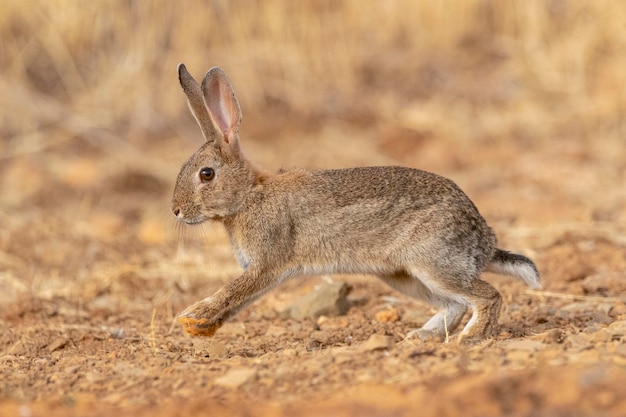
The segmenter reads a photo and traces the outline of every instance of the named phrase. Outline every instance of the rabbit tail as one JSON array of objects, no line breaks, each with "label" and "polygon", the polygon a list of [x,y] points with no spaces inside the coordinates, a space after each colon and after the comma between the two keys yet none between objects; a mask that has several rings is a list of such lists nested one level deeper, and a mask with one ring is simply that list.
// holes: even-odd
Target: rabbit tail
[{"label": "rabbit tail", "polygon": [[512,276],[525,282],[530,288],[540,288],[541,286],[539,273],[533,261],[522,255],[513,253],[499,249],[496,249],[495,253],[485,270],[489,272]]}]

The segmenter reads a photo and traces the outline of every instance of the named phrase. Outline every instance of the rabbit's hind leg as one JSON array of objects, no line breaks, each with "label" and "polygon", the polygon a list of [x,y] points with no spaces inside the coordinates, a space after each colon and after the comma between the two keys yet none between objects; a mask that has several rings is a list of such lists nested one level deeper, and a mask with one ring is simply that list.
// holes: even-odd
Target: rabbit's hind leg
[{"label": "rabbit's hind leg", "polygon": [[442,304],[446,305],[426,322],[421,328],[410,331],[406,336],[407,340],[416,336],[423,341],[428,341],[432,340],[437,341],[448,340],[450,334],[454,332],[461,322],[467,310],[467,305],[450,300],[442,300]]},{"label": "rabbit's hind leg", "polygon": [[497,325],[502,303],[502,298],[499,292],[493,286],[486,282],[479,279],[472,280],[470,289],[464,289],[463,297],[467,299],[471,306],[473,311],[472,316],[462,331],[459,336],[458,341],[467,344],[471,344],[479,342],[493,334]]},{"label": "rabbit's hind leg", "polygon": [[427,278],[422,272],[417,277],[404,272],[400,272],[395,274],[380,277],[383,281],[396,290],[413,298],[425,301],[441,309],[420,328],[411,331],[406,335],[407,339],[412,338],[416,336],[423,341],[435,340],[438,341],[445,340],[450,334],[454,332],[461,322],[467,310],[467,302],[462,298],[448,295],[441,290],[432,280]]},{"label": "rabbit's hind leg", "polygon": [[[436,267],[429,269],[429,275],[416,270],[410,272],[430,289],[434,297],[431,302],[437,306],[443,302],[443,308],[447,308],[445,301],[449,300],[472,308],[472,316],[459,335],[457,341],[464,344],[475,344],[491,336],[496,328],[502,302],[501,294],[491,285],[480,279],[480,269],[471,263],[464,262],[464,258],[439,258],[440,265],[435,263]],[[433,325],[439,324],[437,316],[433,320]],[[430,324],[426,323],[423,328],[429,328]],[[461,318],[454,322],[458,326]],[[450,325],[447,330],[450,332]]]}]

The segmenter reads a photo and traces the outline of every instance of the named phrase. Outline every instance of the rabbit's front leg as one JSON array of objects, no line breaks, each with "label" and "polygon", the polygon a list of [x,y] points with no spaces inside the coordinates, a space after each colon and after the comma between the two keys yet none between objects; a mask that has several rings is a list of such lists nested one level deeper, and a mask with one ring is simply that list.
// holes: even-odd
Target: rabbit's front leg
[{"label": "rabbit's front leg", "polygon": [[188,307],[177,317],[186,333],[197,336],[213,336],[226,320],[233,316],[240,310],[255,300],[278,283],[278,279],[273,278],[272,274],[261,274],[246,270],[242,275],[228,283],[213,295],[197,302]]}]

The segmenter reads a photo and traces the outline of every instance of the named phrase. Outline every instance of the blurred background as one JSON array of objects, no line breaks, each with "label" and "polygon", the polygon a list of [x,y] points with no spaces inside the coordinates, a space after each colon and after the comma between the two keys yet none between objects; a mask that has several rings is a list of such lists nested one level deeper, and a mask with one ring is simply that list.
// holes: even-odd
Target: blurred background
[{"label": "blurred background", "polygon": [[[20,293],[55,294],[76,293],[95,294],[127,272],[146,271],[166,256],[173,257],[180,240],[169,210],[169,200],[179,166],[200,145],[201,135],[188,111],[176,77],[176,65],[183,61],[198,80],[212,66],[221,66],[230,77],[243,108],[242,145],[249,158],[270,169],[301,167],[317,168],[398,164],[435,171],[455,180],[472,197],[506,244],[532,255],[546,245],[546,239],[567,232],[622,235],[626,221],[626,5],[621,1],[528,0],[514,1],[464,0],[371,2],[330,0],[293,2],[270,0],[147,2],[121,0],[55,1],[23,0],[0,3],[0,298],[10,302]],[[212,272],[218,276],[232,276],[238,270],[220,228],[207,225],[201,233],[185,232],[187,241],[199,240],[204,264],[227,265]],[[173,279],[156,266],[160,278]]]}]

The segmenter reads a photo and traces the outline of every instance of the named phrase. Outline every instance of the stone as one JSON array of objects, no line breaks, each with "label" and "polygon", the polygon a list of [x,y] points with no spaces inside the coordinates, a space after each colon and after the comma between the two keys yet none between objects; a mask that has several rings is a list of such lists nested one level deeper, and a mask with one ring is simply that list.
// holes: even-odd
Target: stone
[{"label": "stone", "polygon": [[59,349],[63,349],[68,343],[69,342],[67,338],[61,337],[57,337],[53,342],[48,345],[48,350],[49,352],[53,352]]},{"label": "stone", "polygon": [[624,275],[620,272],[616,272],[614,273],[600,273],[588,276],[581,282],[581,286],[585,292],[585,294],[610,296],[616,294],[623,294],[626,290],[626,280],[624,280]]},{"label": "stone", "polygon": [[287,315],[292,318],[297,320],[301,320],[305,318],[317,318],[322,315],[329,316],[336,316],[346,314],[350,306],[347,297],[353,288],[346,283],[334,282],[335,283],[325,284],[295,301],[287,310]]},{"label": "stone", "polygon": [[391,349],[394,345],[394,339],[392,336],[388,336],[376,334],[372,334],[366,342],[359,346],[359,350],[362,352],[370,352],[380,350],[387,350]]},{"label": "stone", "polygon": [[193,345],[195,349],[197,354],[208,356],[210,358],[219,358],[226,357],[229,352],[228,348],[223,344],[216,340],[201,338],[197,338],[193,340]]},{"label": "stone", "polygon": [[549,344],[559,344],[563,342],[565,338],[564,332],[561,329],[555,328],[542,333],[537,335],[537,336],[541,342]]},{"label": "stone", "polygon": [[25,344],[20,340],[16,342],[8,349],[7,353],[11,355],[18,356],[19,356],[23,355],[27,353],[27,350]]},{"label": "stone", "polygon": [[380,323],[395,322],[399,320],[399,316],[398,312],[395,308],[389,307],[391,308],[386,308],[377,312],[375,315],[376,321]]},{"label": "stone", "polygon": [[257,374],[256,369],[243,367],[229,370],[226,374],[222,376],[217,378],[214,383],[215,385],[227,388],[234,389],[238,388],[243,385],[251,381],[256,378]]},{"label": "stone", "polygon": [[610,335],[613,340],[618,340],[623,339],[626,334],[626,320],[620,320],[612,323],[608,326],[606,330]]}]

